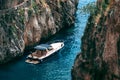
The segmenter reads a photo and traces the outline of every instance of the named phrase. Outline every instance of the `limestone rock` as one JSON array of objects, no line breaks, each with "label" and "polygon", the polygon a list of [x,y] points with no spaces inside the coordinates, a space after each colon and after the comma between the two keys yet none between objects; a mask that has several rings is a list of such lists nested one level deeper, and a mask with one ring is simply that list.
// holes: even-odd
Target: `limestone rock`
[{"label": "limestone rock", "polygon": [[74,16],[78,0],[0,0],[0,39],[0,64],[3,63],[7,62],[12,59],[23,54],[24,49],[30,47],[39,43],[41,39],[46,39],[57,32],[62,28],[65,27],[69,28],[74,22]]},{"label": "limestone rock", "polygon": [[91,15],[88,21],[89,21],[85,30],[84,36],[82,38],[82,46],[81,50],[82,50],[80,54],[78,54],[75,61],[74,66],[72,70],[72,80],[120,80],[120,0],[98,0],[97,2],[97,6],[95,14],[91,14]]}]

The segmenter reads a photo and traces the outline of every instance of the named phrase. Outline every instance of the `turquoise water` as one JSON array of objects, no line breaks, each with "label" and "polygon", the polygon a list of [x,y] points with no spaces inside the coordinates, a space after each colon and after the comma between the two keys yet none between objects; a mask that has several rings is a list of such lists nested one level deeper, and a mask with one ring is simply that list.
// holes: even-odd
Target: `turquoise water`
[{"label": "turquoise water", "polygon": [[[65,42],[65,46],[58,52],[54,55],[50,57],[44,61],[40,64],[36,65],[30,64],[28,64],[24,62],[26,58],[25,57],[27,56],[25,52],[25,56],[18,59],[15,61],[11,62],[8,64],[1,66],[0,67],[0,80],[71,80],[71,69],[74,62],[74,60],[76,56],[80,51],[80,46],[81,42],[80,38],[81,38],[84,32],[84,29],[86,25],[89,14],[85,13],[82,13],[82,12],[78,10],[76,13],[76,21],[74,26],[66,30],[62,30],[51,38],[49,41],[56,40],[63,40]],[[78,7],[78,9],[86,5],[91,2],[93,2],[96,0],[80,0]]]}]

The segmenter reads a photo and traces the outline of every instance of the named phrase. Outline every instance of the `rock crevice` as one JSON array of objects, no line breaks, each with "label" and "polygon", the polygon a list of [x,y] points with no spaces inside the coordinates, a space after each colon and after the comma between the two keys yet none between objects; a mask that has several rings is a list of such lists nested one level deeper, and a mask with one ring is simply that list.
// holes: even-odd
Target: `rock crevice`
[{"label": "rock crevice", "polygon": [[119,33],[120,25],[120,1],[118,0],[98,0],[97,2],[97,6],[95,12],[95,14],[91,14],[91,15],[88,21],[89,21],[85,30],[84,36],[82,38],[82,45],[81,50],[82,50],[80,54],[78,54],[75,61],[74,66],[72,70],[72,79],[75,80],[120,80],[120,50],[120,31]]}]

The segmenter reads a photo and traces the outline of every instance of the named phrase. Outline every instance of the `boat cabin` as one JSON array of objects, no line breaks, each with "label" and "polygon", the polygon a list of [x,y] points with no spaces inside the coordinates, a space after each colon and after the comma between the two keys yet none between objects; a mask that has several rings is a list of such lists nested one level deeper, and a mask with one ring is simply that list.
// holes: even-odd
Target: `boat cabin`
[{"label": "boat cabin", "polygon": [[46,55],[48,51],[52,50],[53,49],[52,46],[46,44],[43,44],[39,45],[35,47],[33,47],[37,50],[30,56],[35,56],[40,57]]}]

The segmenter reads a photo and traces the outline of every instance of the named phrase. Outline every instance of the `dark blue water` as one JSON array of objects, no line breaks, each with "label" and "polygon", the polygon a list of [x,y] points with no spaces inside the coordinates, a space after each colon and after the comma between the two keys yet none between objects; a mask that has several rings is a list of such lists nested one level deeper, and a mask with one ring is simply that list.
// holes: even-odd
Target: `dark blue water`
[{"label": "dark blue water", "polygon": [[[74,62],[74,60],[76,56],[80,51],[80,46],[81,42],[80,38],[82,37],[84,30],[84,29],[86,25],[89,14],[85,13],[80,13],[82,12],[78,10],[76,13],[76,22],[74,26],[66,30],[62,30],[50,39],[50,41],[55,40],[63,40],[65,42],[65,46],[59,52],[52,56],[47,59],[40,64],[36,65],[24,63],[26,55],[23,57],[3,66],[0,66],[0,80],[71,80],[71,69]],[[78,9],[88,4],[89,3],[96,1],[94,0],[80,0],[78,7]]]}]

